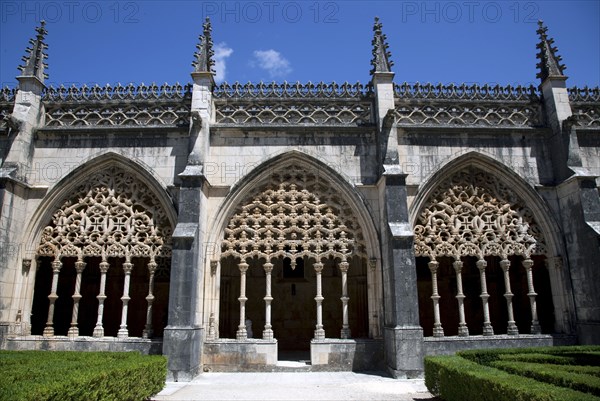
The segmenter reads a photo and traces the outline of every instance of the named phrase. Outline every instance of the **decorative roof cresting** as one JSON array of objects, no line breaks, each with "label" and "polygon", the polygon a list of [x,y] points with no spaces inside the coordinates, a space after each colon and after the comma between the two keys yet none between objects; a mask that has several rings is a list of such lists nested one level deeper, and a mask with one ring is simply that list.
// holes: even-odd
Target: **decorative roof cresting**
[{"label": "decorative roof cresting", "polygon": [[209,17],[207,17],[203,25],[203,35],[199,36],[200,43],[196,46],[197,50],[195,53],[195,59],[192,65],[194,68],[194,72],[208,72],[213,73],[215,72],[213,68],[214,64],[213,55],[214,55],[213,44],[211,34],[212,29]]},{"label": "decorative roof cresting", "polygon": [[36,77],[42,84],[48,76],[43,70],[49,66],[44,61],[48,57],[45,51],[49,47],[44,41],[47,31],[45,28],[45,21],[42,20],[39,27],[35,29],[37,33],[36,37],[29,40],[30,47],[26,47],[26,55],[21,58],[24,63],[17,68],[21,71],[21,76],[26,77]]},{"label": "decorative roof cresting", "polygon": [[565,65],[560,63],[562,61],[562,57],[557,54],[558,48],[554,46],[554,39],[547,36],[548,27],[544,26],[542,19],[537,22],[539,27],[537,31],[541,41],[536,46],[539,51],[536,57],[541,61],[536,65],[539,70],[537,77],[543,82],[548,78],[560,78],[564,79],[568,78],[564,75]]},{"label": "decorative roof cresting", "polygon": [[394,64],[391,58],[391,54],[388,49],[387,39],[386,35],[382,33],[382,25],[378,17],[375,17],[374,28],[373,26],[374,36],[372,42],[372,51],[373,57],[371,61],[372,68],[370,72],[372,76],[375,72],[391,72],[391,68]]}]

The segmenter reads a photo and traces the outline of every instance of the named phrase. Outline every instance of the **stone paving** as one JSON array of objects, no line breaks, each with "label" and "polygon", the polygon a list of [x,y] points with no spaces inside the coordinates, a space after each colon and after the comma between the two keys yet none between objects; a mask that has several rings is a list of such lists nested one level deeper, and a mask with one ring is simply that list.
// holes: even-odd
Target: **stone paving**
[{"label": "stone paving", "polygon": [[204,373],[188,383],[168,382],[163,390],[151,400],[156,401],[229,400],[321,400],[327,401],[341,400],[438,400],[427,391],[423,379],[399,380],[376,374],[348,372],[277,372],[275,373]]}]

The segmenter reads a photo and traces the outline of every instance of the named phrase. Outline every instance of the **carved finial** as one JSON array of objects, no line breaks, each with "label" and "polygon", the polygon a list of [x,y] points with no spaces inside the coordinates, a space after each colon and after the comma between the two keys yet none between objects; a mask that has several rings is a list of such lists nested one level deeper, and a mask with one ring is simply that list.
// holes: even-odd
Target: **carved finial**
[{"label": "carved finial", "polygon": [[391,60],[391,54],[388,50],[387,38],[386,35],[382,33],[382,25],[378,17],[375,17],[375,21],[373,29],[374,35],[372,42],[373,49],[372,50],[373,57],[371,61],[372,69],[370,72],[372,76],[376,72],[391,72],[391,67],[395,64]]},{"label": "carved finial", "polygon": [[212,58],[214,54],[213,45],[211,34],[212,29],[209,16],[206,19],[203,25],[203,35],[199,36],[200,43],[196,46],[197,50],[195,53],[195,59],[192,65],[194,68],[194,72],[209,72],[214,73],[213,67],[215,62]]},{"label": "carved finial", "polygon": [[45,21],[42,20],[40,26],[35,29],[37,33],[36,37],[29,40],[31,47],[26,48],[26,55],[22,59],[25,65],[21,65],[17,68],[21,71],[21,76],[36,77],[43,83],[48,76],[43,70],[49,66],[44,61],[48,57],[45,51],[48,47],[44,40],[47,33],[45,26]]},{"label": "carved finial", "polygon": [[554,39],[548,37],[547,34],[548,28],[544,26],[543,21],[539,19],[538,24],[539,27],[537,31],[541,41],[536,46],[539,51],[537,58],[541,60],[537,65],[538,71],[537,76],[543,83],[548,77],[561,78],[566,78],[563,73],[566,68],[567,67],[559,62],[563,59],[557,55],[558,48],[553,46],[554,42]]}]

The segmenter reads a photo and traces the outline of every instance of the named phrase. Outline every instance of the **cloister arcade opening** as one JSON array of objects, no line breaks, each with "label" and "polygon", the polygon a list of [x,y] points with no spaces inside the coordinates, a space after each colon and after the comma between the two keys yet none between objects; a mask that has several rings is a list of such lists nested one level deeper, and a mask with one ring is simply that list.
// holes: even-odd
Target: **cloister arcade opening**
[{"label": "cloister arcade opening", "polygon": [[228,221],[221,244],[218,337],[242,340],[252,337],[268,340],[277,339],[279,350],[308,350],[312,340],[323,340],[327,338],[369,338],[376,332],[378,323],[369,318],[374,305],[374,295],[369,296],[368,289],[375,285],[373,275],[369,271],[364,235],[355,212],[348,202],[318,170],[295,165],[276,170],[252,190],[239,205]]},{"label": "cloister arcade opening", "polygon": [[48,336],[141,337],[146,338],[161,337],[167,322],[172,226],[162,205],[151,189],[133,174],[114,166],[108,166],[87,176],[85,180],[66,196],[43,231],[36,253],[36,271],[31,320],[31,334]]},{"label": "cloister arcade opening", "polygon": [[537,334],[554,332],[554,309],[550,276],[546,267],[547,248],[544,236],[530,207],[507,185],[497,177],[475,166],[471,166],[455,173],[438,185],[431,193],[417,215],[414,231],[420,321],[426,337],[508,334]]}]

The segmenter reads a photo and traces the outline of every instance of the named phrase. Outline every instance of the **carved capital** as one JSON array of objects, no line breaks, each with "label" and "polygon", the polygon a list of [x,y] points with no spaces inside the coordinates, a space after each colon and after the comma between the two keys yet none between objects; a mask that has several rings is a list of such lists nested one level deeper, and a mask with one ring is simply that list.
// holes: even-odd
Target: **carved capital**
[{"label": "carved capital", "polygon": [[264,271],[269,274],[272,273],[273,268],[273,264],[269,262],[268,262],[264,264]]},{"label": "carved capital", "polygon": [[22,262],[22,269],[23,273],[28,274],[30,270],[32,262],[32,260],[30,259],[23,259]]},{"label": "carved capital", "polygon": [[150,274],[151,272],[151,274],[155,273],[156,270],[158,265],[157,264],[157,263],[152,261],[150,262],[149,262],[147,267]]},{"label": "carved capital", "polygon": [[219,261],[217,260],[211,260],[210,263],[210,272],[211,276],[215,276],[217,272]]},{"label": "carved capital", "polygon": [[534,263],[533,260],[529,259],[524,259],[522,263],[525,269],[530,269],[532,268]]},{"label": "carved capital", "polygon": [[509,260],[505,259],[504,259],[500,261],[500,267],[501,267],[503,271],[508,271],[510,267],[511,263]]},{"label": "carved capital", "polygon": [[124,262],[126,263],[123,263],[123,269],[125,274],[127,275],[131,274],[132,268],[133,268],[133,264],[128,262]]},{"label": "carved capital", "polygon": [[76,263],[75,261],[75,268],[77,273],[80,274],[82,273],[86,266],[86,264],[84,261],[80,260],[79,259]]},{"label": "carved capital", "polygon": [[101,273],[106,273],[108,270],[110,266],[109,263],[105,262],[101,262],[99,266]]},{"label": "carved capital", "polygon": [[323,269],[323,263],[319,262],[318,262],[314,264],[314,268],[316,273],[319,274],[321,274]]},{"label": "carved capital", "polygon": [[62,267],[62,263],[60,260],[57,260],[53,261],[51,265],[52,265],[52,269],[54,273],[59,273]]},{"label": "carved capital", "polygon": [[246,262],[242,262],[238,265],[240,272],[245,274],[247,271],[249,266]]}]

